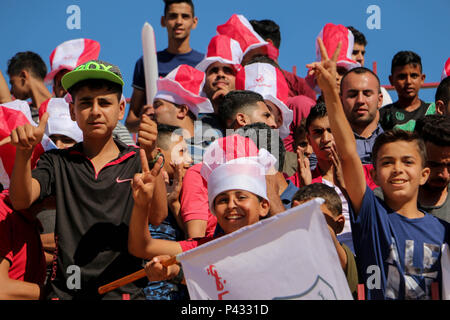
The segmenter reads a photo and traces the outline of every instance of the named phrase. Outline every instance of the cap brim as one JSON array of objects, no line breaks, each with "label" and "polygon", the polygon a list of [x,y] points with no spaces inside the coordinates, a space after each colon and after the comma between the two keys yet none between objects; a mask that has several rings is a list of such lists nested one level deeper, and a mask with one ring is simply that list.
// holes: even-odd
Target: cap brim
[{"label": "cap brim", "polygon": [[290,124],[292,123],[293,119],[293,111],[287,107],[287,105],[277,98],[273,96],[270,93],[263,98],[270,101],[276,105],[280,111],[281,115],[282,115],[283,123],[279,129],[280,137],[283,139],[287,137],[290,133]]},{"label": "cap brim", "polygon": [[64,89],[67,90],[78,82],[89,79],[100,79],[107,80],[120,85],[123,86],[124,84],[123,80],[118,76],[112,72],[108,71],[93,69],[83,69],[81,70],[75,70],[68,73],[63,77],[61,81]]}]

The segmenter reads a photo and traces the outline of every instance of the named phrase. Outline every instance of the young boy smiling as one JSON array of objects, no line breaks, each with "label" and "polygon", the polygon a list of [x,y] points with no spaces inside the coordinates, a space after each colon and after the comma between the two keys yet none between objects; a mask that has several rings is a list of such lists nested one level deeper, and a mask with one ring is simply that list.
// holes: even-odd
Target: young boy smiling
[{"label": "young boy smiling", "polygon": [[[226,235],[246,226],[253,224],[268,215],[270,207],[266,187],[266,175],[275,162],[275,158],[264,149],[260,149],[258,155],[254,157],[237,158],[220,164],[215,161],[205,164],[202,173],[208,185],[208,201],[211,212],[217,217],[217,222]],[[128,247],[131,254],[147,259],[153,259],[146,265],[148,277],[151,281],[158,281],[171,279],[180,273],[180,265],[173,265],[166,268],[160,262],[161,256],[173,256],[196,247],[214,239],[214,237],[197,238],[178,242],[152,238],[145,225],[145,214],[148,203],[152,202],[153,192],[155,188],[152,179],[157,176],[161,161],[157,163],[151,171],[145,164],[145,155],[142,154],[143,173],[135,175],[132,185],[135,202],[131,219]],[[209,151],[213,150],[211,154],[219,154],[222,150],[217,143],[209,146]],[[147,177],[148,183],[142,182]],[[224,143],[228,148],[231,145]]]},{"label": "young boy smiling", "polygon": [[345,114],[335,86],[335,66],[340,45],[337,49],[330,60],[321,41],[319,43],[323,61],[307,65],[312,69],[317,81],[323,92],[330,120],[330,125],[341,160],[342,168],[347,191],[353,211],[351,215],[353,236],[359,271],[366,288],[366,298],[371,299],[431,299],[431,283],[441,280],[441,246],[449,240],[449,225],[418,209],[417,202],[419,187],[425,183],[429,175],[429,168],[425,167],[426,152],[423,142],[418,136],[401,130],[385,132],[378,137],[373,148],[374,180],[381,188],[384,196],[384,202],[377,198],[367,186],[362,165],[357,153],[355,139]]}]

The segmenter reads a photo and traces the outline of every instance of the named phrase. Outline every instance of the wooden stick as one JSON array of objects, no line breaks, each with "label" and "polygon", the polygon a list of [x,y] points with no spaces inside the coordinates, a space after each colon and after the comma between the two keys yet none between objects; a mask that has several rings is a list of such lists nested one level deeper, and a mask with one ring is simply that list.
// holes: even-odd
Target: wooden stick
[{"label": "wooden stick", "polygon": [[[104,294],[125,285],[133,282],[146,276],[146,274],[145,269],[141,269],[141,270],[109,283],[100,287],[99,286],[98,293],[100,294]],[[167,267],[173,264],[177,263],[177,258],[178,257],[174,256],[166,260],[161,261],[161,264],[166,267]]]}]

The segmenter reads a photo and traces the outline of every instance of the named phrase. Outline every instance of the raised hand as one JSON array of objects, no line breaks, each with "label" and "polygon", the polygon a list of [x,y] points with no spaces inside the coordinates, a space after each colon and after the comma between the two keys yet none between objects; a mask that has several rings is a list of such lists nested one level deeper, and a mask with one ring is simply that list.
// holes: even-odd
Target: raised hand
[{"label": "raised hand", "polygon": [[156,122],[151,119],[147,114],[142,114],[138,132],[138,140],[139,146],[145,150],[148,157],[150,157],[155,150],[156,146],[156,142],[158,131]]},{"label": "raised hand", "polygon": [[302,147],[298,146],[296,151],[297,155],[298,168],[297,170],[300,178],[300,182],[302,186],[305,186],[311,184],[312,180],[312,174],[311,174],[309,158],[308,157],[304,155],[304,151]]},{"label": "raised hand", "polygon": [[314,75],[317,83],[322,91],[323,92],[331,90],[336,90],[336,65],[337,61],[341,48],[342,43],[340,41],[331,59],[329,57],[326,49],[321,38],[318,38],[318,42],[321,55],[321,61],[311,63],[306,66],[310,69],[308,73],[310,75]]},{"label": "raised hand", "polygon": [[13,130],[9,136],[0,141],[0,146],[9,143],[15,147],[20,150],[25,150],[32,151],[37,144],[41,142],[43,137],[48,120],[49,115],[46,111],[42,117],[40,121],[38,126],[36,127],[28,123],[22,126],[19,126]]},{"label": "raised hand", "polygon": [[[142,169],[142,173],[136,173],[131,183],[132,191],[135,204],[138,207],[147,209],[152,202],[154,189],[155,188],[156,178],[158,175],[162,166],[163,160],[162,156],[159,158],[152,169],[150,170],[145,150],[140,149],[140,153]],[[147,210],[144,211],[147,213]]]}]

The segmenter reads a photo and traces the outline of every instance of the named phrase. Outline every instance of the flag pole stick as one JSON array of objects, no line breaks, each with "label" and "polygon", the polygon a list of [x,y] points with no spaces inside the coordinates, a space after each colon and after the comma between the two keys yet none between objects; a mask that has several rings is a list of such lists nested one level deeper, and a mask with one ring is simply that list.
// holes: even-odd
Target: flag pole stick
[{"label": "flag pole stick", "polygon": [[[99,286],[98,293],[100,294],[104,294],[113,290],[117,289],[117,288],[133,282],[146,276],[145,269],[142,269],[138,271],[126,276],[114,281],[100,287]],[[166,267],[167,267],[176,263],[177,263],[177,256],[174,256],[170,258],[162,261],[161,260],[161,264]]]}]

